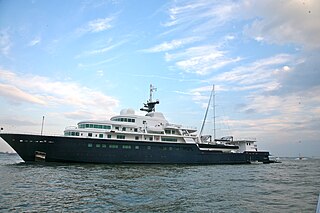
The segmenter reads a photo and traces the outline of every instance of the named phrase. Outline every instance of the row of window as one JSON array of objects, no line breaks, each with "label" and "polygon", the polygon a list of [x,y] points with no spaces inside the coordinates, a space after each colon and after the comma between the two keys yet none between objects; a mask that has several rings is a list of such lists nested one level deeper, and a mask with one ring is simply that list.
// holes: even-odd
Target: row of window
[{"label": "row of window", "polygon": [[[63,133],[65,134],[63,135],[68,136],[81,136],[79,135],[83,136],[83,133],[75,132],[67,131]],[[101,134],[95,134],[95,137],[104,138],[104,134],[100,133]],[[87,136],[89,137],[93,137],[93,133],[88,133]],[[110,136],[108,133],[107,138],[111,138],[111,134]]]},{"label": "row of window", "polygon": [[[161,141],[168,142],[177,142],[177,138],[169,137],[161,137]],[[78,132],[66,131],[65,134],[65,136],[79,136],[80,133]],[[116,138],[119,139],[125,139],[125,135],[116,135]],[[95,137],[104,138],[104,134],[100,133],[101,134],[95,134]],[[93,137],[93,133],[88,133],[87,137]],[[140,138],[139,136],[135,136],[135,140],[139,140]],[[109,134],[108,133],[107,138],[111,138],[113,137]],[[148,140],[153,141],[153,137],[149,137]],[[157,136],[155,136],[155,140],[159,140],[159,137]],[[81,133],[81,136],[83,136],[83,133]],[[147,138],[145,138],[146,141],[147,139]]]},{"label": "row of window", "polygon": [[167,150],[171,151],[173,150],[180,151],[178,150],[192,151],[192,148],[190,147],[161,147],[161,150],[165,150],[163,151]]},{"label": "row of window", "polygon": [[[87,128],[104,129],[111,129],[111,126],[107,125],[90,124],[78,124],[78,128]],[[115,118],[112,120],[119,121],[117,120],[121,121],[126,120],[123,122],[135,122],[135,119],[125,118]],[[168,129],[170,130],[165,130],[165,133],[168,134],[176,134],[176,131],[174,130],[172,130]],[[116,126],[115,129],[116,130],[120,130],[120,127]],[[122,127],[122,131],[126,131],[126,127]],[[139,130],[136,128],[134,128],[134,132],[136,132]],[[74,136],[80,136],[78,135],[71,135]]]},{"label": "row of window", "polygon": [[175,130],[166,129],[165,132],[167,134],[176,134]]},{"label": "row of window", "polygon": [[161,137],[161,141],[172,142],[177,142],[177,138],[163,137]]},{"label": "row of window", "polygon": [[112,118],[112,121],[129,122],[130,122],[134,123],[135,121],[135,119],[131,118]]},{"label": "row of window", "polygon": [[117,139],[125,139],[125,135],[117,135]]},{"label": "row of window", "polygon": [[[127,149],[135,149],[137,150],[141,148],[141,146],[137,145],[125,145],[109,144],[111,145],[103,144],[95,144],[96,149],[97,148],[107,148],[107,147],[111,149],[120,149],[118,148]],[[190,147],[165,147],[163,146],[159,148],[164,151],[167,150],[171,151],[174,150],[178,151],[181,150],[190,151],[193,149]],[[93,148],[95,146],[92,143],[89,143],[87,144],[88,148]],[[142,146],[145,148],[149,150],[151,150],[151,146]]]},{"label": "row of window", "polygon": [[[98,148],[107,148],[107,147],[111,149],[116,149],[120,148],[125,149],[140,149],[140,146],[136,145],[135,146],[131,145],[123,145],[111,144],[107,146],[106,144],[95,144],[95,147]],[[93,146],[93,144],[92,143],[88,143],[87,147],[88,146],[90,148],[94,147]],[[151,149],[151,146],[147,146],[147,149]]]},{"label": "row of window", "polygon": [[[44,140],[24,140],[20,139],[19,142],[21,143],[25,143],[23,142],[28,143],[34,143],[32,142],[39,143],[54,143],[54,141],[48,140],[50,141]],[[15,140],[16,139],[12,139],[13,143]]]},{"label": "row of window", "polygon": [[79,132],[75,132],[67,131],[63,133],[65,134],[63,135],[68,136],[79,136]]},{"label": "row of window", "polygon": [[89,128],[104,129],[111,129],[111,126],[110,125],[106,125],[92,124],[78,124],[78,128]]}]

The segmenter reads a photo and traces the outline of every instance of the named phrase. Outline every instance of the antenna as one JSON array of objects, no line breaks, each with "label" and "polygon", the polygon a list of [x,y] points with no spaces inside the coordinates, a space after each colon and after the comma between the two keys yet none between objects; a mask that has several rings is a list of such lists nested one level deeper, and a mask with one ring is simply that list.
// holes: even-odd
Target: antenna
[{"label": "antenna", "polygon": [[42,119],[41,133],[41,136],[43,134],[43,130],[44,120],[45,116],[43,116]]},{"label": "antenna", "polygon": [[153,101],[152,99],[152,95],[154,91],[157,91],[157,87],[156,89],[151,83],[150,86],[150,96],[148,101],[147,99],[147,103],[144,103],[144,107],[140,109],[141,111],[154,112],[155,112],[155,105],[158,104],[159,104],[159,100]]},{"label": "antenna", "polygon": [[158,89],[151,84],[150,85],[150,97],[149,102],[152,102],[152,94],[154,91],[158,91],[156,90]]}]

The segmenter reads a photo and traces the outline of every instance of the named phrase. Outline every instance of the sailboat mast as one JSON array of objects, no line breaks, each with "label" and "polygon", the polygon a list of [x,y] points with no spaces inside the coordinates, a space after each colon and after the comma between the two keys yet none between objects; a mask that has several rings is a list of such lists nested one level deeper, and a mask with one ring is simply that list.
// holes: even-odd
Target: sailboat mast
[{"label": "sailboat mast", "polygon": [[[201,128],[199,135],[201,136],[203,131],[204,127],[207,117],[208,112],[210,107],[211,101],[213,97],[214,91],[214,84],[213,86],[210,97],[207,107],[205,115]],[[214,136],[215,138],[215,135]]]},{"label": "sailboat mast", "polygon": [[213,128],[214,126],[213,131],[213,140],[215,143],[216,133],[216,123],[215,118],[216,120],[215,111],[215,85],[213,85],[212,93],[213,99]]}]

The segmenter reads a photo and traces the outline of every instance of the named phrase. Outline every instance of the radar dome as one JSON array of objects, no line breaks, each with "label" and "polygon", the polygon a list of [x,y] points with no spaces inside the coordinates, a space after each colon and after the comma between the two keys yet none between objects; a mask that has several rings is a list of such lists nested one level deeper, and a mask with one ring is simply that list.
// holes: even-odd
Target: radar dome
[{"label": "radar dome", "polygon": [[134,109],[129,108],[127,109],[123,109],[120,111],[120,115],[134,115],[135,113]]}]

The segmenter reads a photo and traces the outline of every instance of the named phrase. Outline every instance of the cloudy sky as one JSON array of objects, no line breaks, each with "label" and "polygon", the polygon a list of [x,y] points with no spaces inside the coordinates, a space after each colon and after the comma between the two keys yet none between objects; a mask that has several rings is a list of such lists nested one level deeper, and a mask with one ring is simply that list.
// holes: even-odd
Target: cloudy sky
[{"label": "cloudy sky", "polygon": [[[158,88],[154,95],[161,103],[156,110],[163,112],[170,122],[200,127],[212,85],[215,84],[216,92],[217,136],[232,135],[236,138],[257,138],[259,147],[279,156],[320,156],[320,1],[315,0],[221,1],[195,0],[157,1],[111,0],[107,1],[49,0],[0,0],[0,124],[6,132],[19,132],[40,133],[42,116],[45,116],[44,134],[62,134],[65,127],[76,124],[83,119],[107,119],[116,114],[123,108],[133,108],[138,110],[147,99],[150,82]],[[0,151],[10,150],[4,142],[0,140]]]}]

